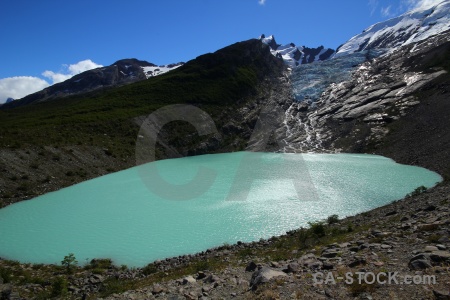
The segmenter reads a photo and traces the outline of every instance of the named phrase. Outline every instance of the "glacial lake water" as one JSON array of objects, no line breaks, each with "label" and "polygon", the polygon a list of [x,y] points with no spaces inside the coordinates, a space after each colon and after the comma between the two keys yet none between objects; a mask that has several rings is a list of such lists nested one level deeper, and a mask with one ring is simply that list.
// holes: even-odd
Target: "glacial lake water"
[{"label": "glacial lake water", "polygon": [[116,265],[143,266],[157,259],[197,252],[226,243],[257,241],[306,225],[308,221],[321,220],[334,213],[342,217],[372,209],[401,198],[419,186],[431,187],[443,179],[438,174],[422,168],[398,164],[392,160],[381,156],[353,154],[286,154],[238,152],[234,153],[207,155],[158,161],[94,179],[48,194],[12,205],[0,210],[0,257],[32,263],[59,263],[66,254],[73,253],[81,264],[94,258],[112,258]]}]

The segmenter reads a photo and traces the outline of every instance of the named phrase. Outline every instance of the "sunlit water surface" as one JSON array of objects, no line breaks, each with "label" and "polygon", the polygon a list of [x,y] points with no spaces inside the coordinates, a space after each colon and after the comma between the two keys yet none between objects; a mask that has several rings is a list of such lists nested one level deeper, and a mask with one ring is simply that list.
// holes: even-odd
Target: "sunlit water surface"
[{"label": "sunlit water surface", "polygon": [[[116,265],[142,266],[157,259],[197,252],[226,243],[247,242],[280,234],[334,214],[343,217],[372,209],[401,198],[419,186],[431,187],[443,179],[437,174],[422,168],[397,164],[393,160],[379,156],[348,154],[283,154],[238,152],[222,154],[207,155],[159,161],[101,177],[26,201],[12,205],[0,210],[0,257],[34,263],[59,263],[67,253],[74,253],[79,262],[96,258],[112,258]],[[162,182],[173,186],[169,191],[183,194],[172,196]],[[196,177],[201,166],[205,172]]]}]

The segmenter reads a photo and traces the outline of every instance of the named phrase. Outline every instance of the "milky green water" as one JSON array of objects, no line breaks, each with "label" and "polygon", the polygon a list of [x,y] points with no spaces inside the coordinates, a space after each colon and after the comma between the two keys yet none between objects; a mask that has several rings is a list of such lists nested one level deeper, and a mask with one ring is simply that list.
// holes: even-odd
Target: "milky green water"
[{"label": "milky green water", "polygon": [[289,230],[304,226],[310,221],[322,219],[333,214],[343,217],[371,209],[401,198],[419,186],[431,187],[443,179],[437,174],[422,168],[397,164],[388,158],[371,155],[335,154],[283,154],[238,152],[225,154],[207,155],[160,161],[101,177],[26,201],[12,205],[0,210],[0,257],[34,263],[59,263],[67,253],[74,253],[79,262],[96,258],[112,258],[117,265],[142,266],[157,259],[197,252],[226,243],[241,241],[247,242],[282,234]]}]

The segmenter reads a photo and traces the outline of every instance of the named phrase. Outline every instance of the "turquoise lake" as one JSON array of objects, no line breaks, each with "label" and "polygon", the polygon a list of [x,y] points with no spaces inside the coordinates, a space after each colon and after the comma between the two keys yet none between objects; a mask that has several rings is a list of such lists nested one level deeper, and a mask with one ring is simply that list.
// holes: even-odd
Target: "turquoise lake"
[{"label": "turquoise lake", "polygon": [[233,153],[206,155],[158,161],[94,179],[48,194],[12,205],[0,210],[0,257],[32,263],[59,263],[66,254],[73,253],[81,264],[94,258],[112,258],[115,264],[139,267],[158,259],[197,252],[226,243],[247,242],[282,234],[289,230],[307,225],[308,221],[323,219],[332,214],[338,214],[340,218],[375,208],[401,198],[419,186],[431,187],[443,179],[438,174],[422,168],[398,164],[392,160],[381,156],[353,154],[288,154],[237,152]]}]

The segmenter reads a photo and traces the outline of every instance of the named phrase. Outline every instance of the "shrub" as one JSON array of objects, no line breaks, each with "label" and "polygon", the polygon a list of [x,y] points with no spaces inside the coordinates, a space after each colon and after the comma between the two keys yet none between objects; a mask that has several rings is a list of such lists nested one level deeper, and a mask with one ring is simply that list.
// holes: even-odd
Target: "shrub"
[{"label": "shrub", "polygon": [[69,253],[69,255],[65,256],[63,260],[61,262],[62,266],[66,267],[67,273],[71,273],[73,268],[78,264],[78,262],[75,257],[73,253]]},{"label": "shrub", "polygon": [[408,194],[407,193],[407,197],[411,197],[419,195],[427,191],[427,188],[426,187],[422,185],[422,186],[417,187],[414,191]]},{"label": "shrub", "polygon": [[331,225],[332,224],[338,223],[339,219],[338,215],[336,214],[332,214],[334,215],[330,215],[327,219],[327,223]]},{"label": "shrub", "polygon": [[67,295],[68,291],[68,284],[66,279],[61,277],[59,277],[53,282],[52,286],[51,295],[53,297],[63,296]]},{"label": "shrub", "polygon": [[315,221],[317,222],[308,222],[308,223],[310,226],[310,230],[312,233],[313,234],[318,237],[322,237],[325,236],[326,230],[326,228],[324,222],[320,221]]},{"label": "shrub", "polygon": [[93,269],[108,269],[112,267],[113,265],[112,260],[110,259],[92,259],[90,262],[90,263],[89,267]]},{"label": "shrub", "polygon": [[11,280],[12,274],[10,270],[8,269],[7,269],[0,267],[0,276],[3,280],[4,283],[9,283]]},{"label": "shrub", "polygon": [[143,274],[146,275],[150,275],[158,272],[158,271],[157,267],[153,264],[151,264],[153,263],[149,264],[142,269]]}]

